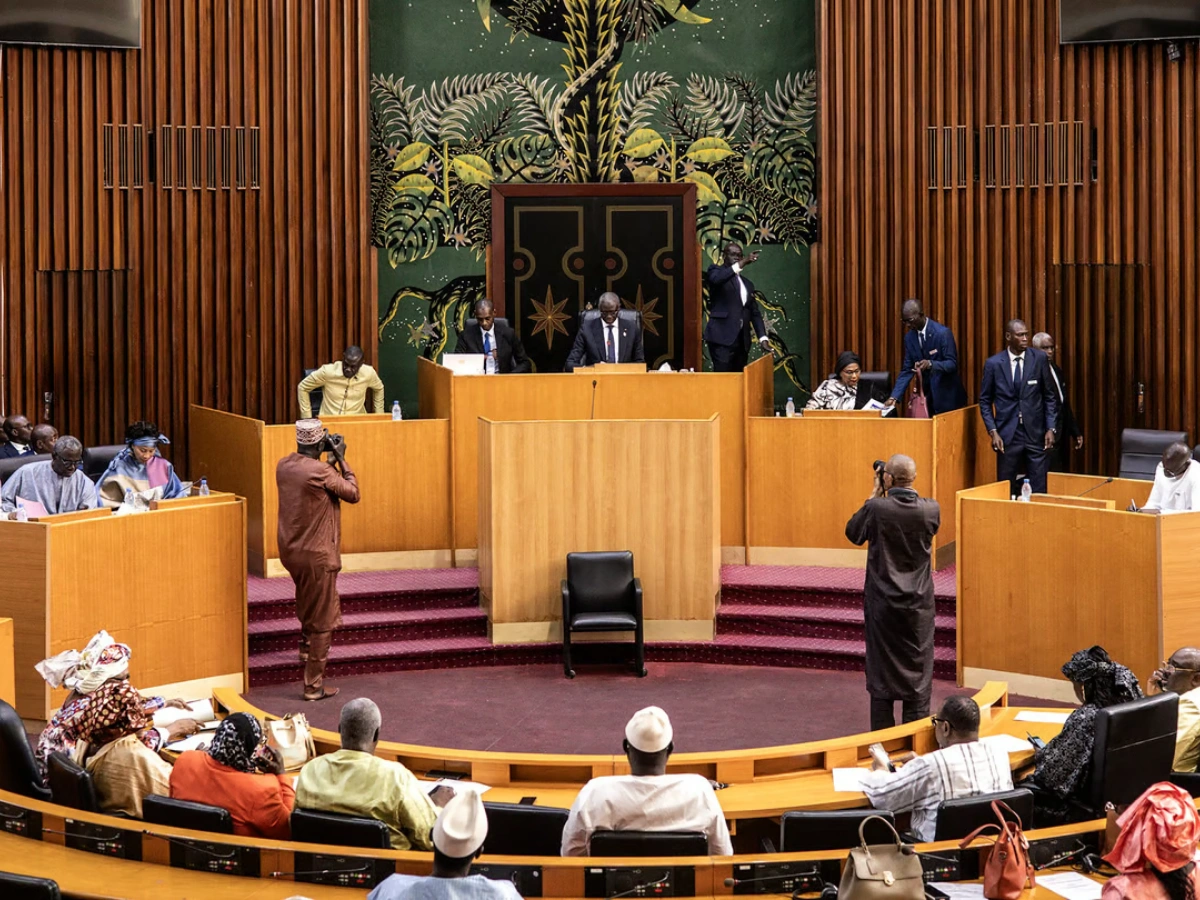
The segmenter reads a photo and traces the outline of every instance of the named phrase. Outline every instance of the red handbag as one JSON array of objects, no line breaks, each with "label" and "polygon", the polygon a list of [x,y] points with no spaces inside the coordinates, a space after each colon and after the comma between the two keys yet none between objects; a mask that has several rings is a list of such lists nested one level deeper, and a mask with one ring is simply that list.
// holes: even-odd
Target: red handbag
[{"label": "red handbag", "polygon": [[906,415],[910,418],[930,418],[928,402],[923,390],[922,371],[915,371],[907,392],[907,411]]},{"label": "red handbag", "polygon": [[[961,841],[960,848],[965,848],[983,832],[996,828],[998,834],[989,852],[983,873],[983,894],[986,900],[1018,900],[1026,887],[1032,889],[1035,884],[1034,868],[1029,857],[1029,844],[1023,833],[1019,817],[1005,803],[993,801],[991,805],[1000,823],[981,826]],[[1006,818],[1002,811],[1006,811],[1011,818]]]}]

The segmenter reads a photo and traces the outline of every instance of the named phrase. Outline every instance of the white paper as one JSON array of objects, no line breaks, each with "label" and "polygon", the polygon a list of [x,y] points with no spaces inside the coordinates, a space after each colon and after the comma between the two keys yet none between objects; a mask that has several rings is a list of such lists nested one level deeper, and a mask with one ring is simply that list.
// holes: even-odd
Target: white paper
[{"label": "white paper", "polygon": [[986,745],[998,747],[1009,754],[1030,752],[1035,748],[1028,740],[1006,734],[998,734],[980,738],[980,742]]},{"label": "white paper", "polygon": [[467,780],[441,779],[431,782],[422,782],[427,794],[431,794],[434,790],[441,786],[445,786],[453,789],[457,794],[463,790],[472,790],[481,795],[491,789],[490,786]]},{"label": "white paper", "polygon": [[861,409],[868,411],[881,411],[888,408],[882,403],[872,398],[867,401]]},{"label": "white paper", "polygon": [[171,707],[164,707],[156,711],[154,715],[154,726],[159,727],[168,727],[181,719],[190,718],[199,723],[205,723],[214,721],[216,717],[211,698],[189,702],[189,709],[182,710]]},{"label": "white paper", "polygon": [[863,779],[870,774],[871,770],[864,768],[835,768],[832,769],[834,792],[850,792],[861,793],[863,789]]},{"label": "white paper", "polygon": [[[983,884],[976,882],[964,882],[960,883],[948,882],[931,882],[928,886],[939,890],[946,894],[950,900],[983,900]],[[1042,879],[1038,877],[1039,884]]]},{"label": "white paper", "polygon": [[1042,712],[1027,710],[1016,713],[1013,721],[1060,724],[1064,724],[1070,715],[1070,711],[1062,712]]},{"label": "white paper", "polygon": [[1038,874],[1037,879],[1038,888],[1045,888],[1068,900],[1100,900],[1102,893],[1103,884],[1076,872],[1065,872],[1050,874]]},{"label": "white paper", "polygon": [[209,731],[202,731],[196,734],[166,745],[165,749],[175,752],[206,749],[213,740],[213,732]]}]

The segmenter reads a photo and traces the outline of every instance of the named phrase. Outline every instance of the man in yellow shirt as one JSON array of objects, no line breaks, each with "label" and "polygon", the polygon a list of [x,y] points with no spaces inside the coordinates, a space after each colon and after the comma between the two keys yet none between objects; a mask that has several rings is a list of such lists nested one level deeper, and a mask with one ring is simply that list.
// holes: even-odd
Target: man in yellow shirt
[{"label": "man in yellow shirt", "polygon": [[384,386],[376,371],[370,366],[365,364],[363,350],[357,346],[347,348],[341,361],[321,366],[303,379],[298,386],[298,397],[301,419],[312,418],[310,392],[320,388],[323,394],[319,416],[324,417],[338,415],[353,415],[366,413],[365,399],[368,389],[373,391],[373,412],[381,415],[384,411]]},{"label": "man in yellow shirt", "polygon": [[1172,769],[1178,772],[1196,772],[1200,761],[1200,650],[1191,646],[1179,649],[1150,676],[1147,686],[1147,695],[1153,695],[1168,690],[1179,695],[1176,750]]},{"label": "man in yellow shirt", "polygon": [[454,792],[439,788],[431,799],[413,774],[400,763],[376,757],[374,753],[379,737],[381,714],[377,705],[365,697],[347,702],[340,712],[341,750],[314,758],[305,765],[296,780],[296,807],[374,819],[384,822],[390,830],[392,848],[399,850],[429,850],[433,848],[431,831],[438,817],[438,805],[445,805]]}]

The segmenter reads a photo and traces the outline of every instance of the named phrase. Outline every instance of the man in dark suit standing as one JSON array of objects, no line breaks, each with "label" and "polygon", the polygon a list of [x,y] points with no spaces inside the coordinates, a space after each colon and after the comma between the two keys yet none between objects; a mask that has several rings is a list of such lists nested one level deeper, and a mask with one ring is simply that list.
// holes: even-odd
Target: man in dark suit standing
[{"label": "man in dark suit standing", "polygon": [[620,301],[616,293],[606,292],[598,299],[599,316],[585,319],[580,327],[573,347],[564,367],[565,372],[571,372],[577,367],[594,365],[600,363],[645,363],[642,328],[635,313],[628,313],[629,318],[620,317]]},{"label": "man in dark suit standing", "polygon": [[1033,347],[1042,351],[1049,360],[1052,378],[1059,401],[1059,413],[1056,429],[1056,443],[1049,462],[1049,471],[1061,472],[1066,470],[1067,452],[1072,443],[1075,450],[1081,450],[1084,443],[1083,435],[1068,398],[1067,383],[1064,372],[1055,361],[1056,347],[1053,337],[1049,333],[1042,332],[1034,335],[1031,341]]},{"label": "man in dark suit standing", "polygon": [[754,263],[758,257],[758,250],[743,257],[742,246],[731,242],[724,250],[724,265],[711,265],[706,274],[709,290],[709,319],[704,331],[714,372],[742,372],[747,362],[751,340],[750,333],[751,325],[765,353],[770,351],[770,345],[760,306],[755,298],[753,284],[741,274],[745,267]]},{"label": "man in dark suit standing", "polygon": [[892,406],[904,396],[915,372],[921,372],[923,389],[929,401],[930,414],[934,415],[960,409],[967,405],[966,393],[958,374],[957,348],[953,334],[949,328],[927,317],[919,300],[909,299],[904,301],[901,310],[901,320],[908,330],[904,338],[904,351],[903,362],[887,405]]},{"label": "man in dark suit standing", "polygon": [[454,353],[485,354],[484,370],[486,374],[526,373],[532,369],[520,340],[513,329],[505,323],[496,321],[492,302],[486,298],[475,303],[474,312],[476,322],[468,325],[458,336]]},{"label": "man in dark suit standing", "polygon": [[1006,325],[1006,349],[988,359],[985,364],[979,400],[982,417],[997,455],[997,479],[1010,481],[1013,495],[1019,493],[1019,474],[1027,477],[1034,492],[1044,493],[1046,489],[1047,454],[1055,445],[1059,405],[1048,358],[1039,350],[1029,347],[1029,328],[1023,320],[1013,318]]}]

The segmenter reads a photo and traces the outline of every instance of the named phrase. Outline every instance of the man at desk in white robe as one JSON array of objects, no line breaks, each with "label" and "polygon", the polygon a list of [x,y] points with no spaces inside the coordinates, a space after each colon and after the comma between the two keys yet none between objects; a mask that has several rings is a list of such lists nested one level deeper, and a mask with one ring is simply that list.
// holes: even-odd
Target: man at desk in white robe
[{"label": "man at desk in white robe", "polygon": [[1133,502],[1128,506],[1129,511],[1139,511],[1159,514],[1200,510],[1200,464],[1192,458],[1192,452],[1186,444],[1175,442],[1164,450],[1162,460],[1156,468],[1153,488],[1145,505],[1139,509]]},{"label": "man at desk in white robe", "polygon": [[98,502],[95,484],[82,472],[82,443],[74,436],[63,436],[56,441],[50,461],[30,463],[18,469],[4,484],[0,496],[0,509],[10,519],[16,519],[18,506],[24,506],[27,516],[48,515],[98,508]]}]

